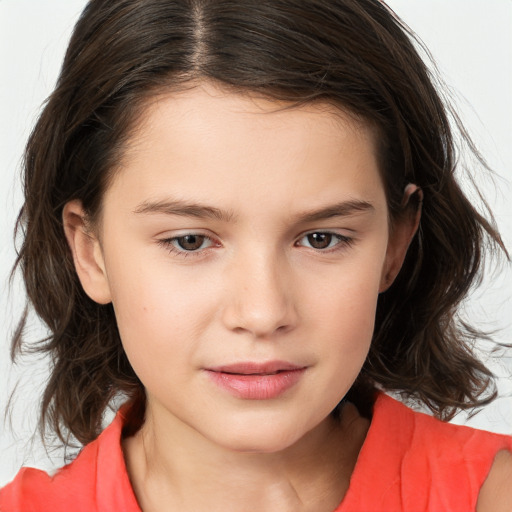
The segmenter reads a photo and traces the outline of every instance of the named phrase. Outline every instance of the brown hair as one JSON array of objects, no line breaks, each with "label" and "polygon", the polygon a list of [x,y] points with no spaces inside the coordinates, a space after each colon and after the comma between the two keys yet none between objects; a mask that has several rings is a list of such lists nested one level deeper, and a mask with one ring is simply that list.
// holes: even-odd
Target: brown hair
[{"label": "brown hair", "polygon": [[[476,211],[455,181],[456,154],[447,110],[437,91],[432,76],[413,45],[411,33],[380,0],[90,0],[77,23],[67,51],[58,83],[29,139],[24,160],[25,202],[17,222],[24,235],[17,263],[22,270],[30,303],[51,333],[35,347],[51,355],[53,366],[42,404],[42,420],[64,440],[69,433],[84,444],[98,436],[105,407],[120,393],[136,401],[139,424],[142,419],[145,401],[144,390],[123,352],[112,306],[95,304],[81,289],[64,235],[61,216],[64,203],[79,198],[92,220],[100,212],[102,195],[130,134],[148,98],[162,90],[177,89],[204,78],[239,92],[250,91],[272,99],[300,102],[327,101],[375,125],[380,135],[380,157],[391,219],[398,217],[405,184],[413,182],[424,191],[422,222],[394,286],[379,297],[375,331],[370,353],[349,396],[358,402],[375,384],[419,399],[441,417],[448,418],[457,410],[487,403],[493,395],[492,375],[470,350],[476,332],[457,320],[456,309],[479,273],[485,242],[503,247],[496,229]],[[23,346],[24,316],[13,341],[13,355]]]}]

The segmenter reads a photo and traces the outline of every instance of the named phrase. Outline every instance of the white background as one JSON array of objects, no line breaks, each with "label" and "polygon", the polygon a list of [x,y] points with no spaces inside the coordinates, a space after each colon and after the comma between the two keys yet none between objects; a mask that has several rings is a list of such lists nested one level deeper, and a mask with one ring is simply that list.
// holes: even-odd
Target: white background
[{"label": "white background", "polygon": [[[10,480],[22,463],[51,469],[52,463],[45,454],[39,441],[30,441],[36,427],[39,397],[45,380],[47,363],[30,358],[13,368],[9,359],[9,341],[24,300],[19,283],[9,289],[7,278],[15,256],[12,239],[12,232],[21,197],[18,169],[24,144],[44,100],[53,88],[69,36],[74,23],[85,4],[84,0],[0,0],[0,334],[0,486]],[[416,32],[431,50],[446,81],[451,87],[461,114],[477,144],[501,178],[482,184],[486,196],[493,208],[506,243],[512,251],[512,135],[512,0],[390,0],[389,4]],[[486,281],[483,289],[474,294],[466,307],[471,317],[485,327],[502,328],[496,337],[501,341],[512,342],[512,275],[509,264]],[[500,389],[503,397],[470,421],[472,425],[489,430],[512,433],[512,389],[508,376],[512,363],[506,358],[491,363],[494,370],[501,374]],[[3,413],[9,397],[16,386],[16,398],[12,416],[7,418]],[[35,337],[41,330],[35,324],[30,331]],[[55,455],[53,465],[61,465],[61,460]],[[456,422],[465,422],[465,417],[457,417]]]}]

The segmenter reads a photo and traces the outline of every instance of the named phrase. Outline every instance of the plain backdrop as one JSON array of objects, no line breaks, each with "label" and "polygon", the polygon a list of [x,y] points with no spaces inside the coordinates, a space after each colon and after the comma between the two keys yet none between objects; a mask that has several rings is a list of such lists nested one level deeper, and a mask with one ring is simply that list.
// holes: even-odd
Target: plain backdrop
[{"label": "plain backdrop", "polygon": [[[37,437],[33,437],[36,427],[40,395],[47,375],[48,362],[31,356],[14,366],[10,362],[9,351],[10,338],[24,304],[23,292],[18,279],[10,287],[7,282],[10,269],[14,261],[13,226],[22,201],[19,168],[23,147],[43,102],[54,86],[67,42],[74,24],[86,1],[80,0],[0,0],[0,295],[0,486],[10,480],[22,464],[50,469],[63,463],[60,451],[49,458]],[[506,244],[512,249],[512,136],[512,0],[390,0],[389,4],[396,12],[422,39],[430,49],[458,107],[460,114],[478,146],[498,175],[494,182],[475,176],[494,211]],[[499,341],[512,342],[512,273],[508,264],[489,277],[465,305],[466,313],[485,328],[501,328],[496,337]],[[499,382],[501,398],[471,420],[470,425],[498,432],[512,433],[512,387],[509,380],[512,367],[511,359],[503,357],[490,361],[492,368],[502,377]],[[29,333],[32,338],[45,332],[35,321],[30,326]],[[15,389],[12,415],[3,414],[8,401]],[[455,421],[461,423],[468,419],[460,414]]]}]

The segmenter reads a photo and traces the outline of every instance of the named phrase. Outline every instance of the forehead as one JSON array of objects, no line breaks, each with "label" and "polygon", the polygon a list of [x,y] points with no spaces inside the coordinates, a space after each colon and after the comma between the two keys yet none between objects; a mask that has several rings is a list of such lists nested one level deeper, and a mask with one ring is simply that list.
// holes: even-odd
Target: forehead
[{"label": "forehead", "polygon": [[185,91],[158,95],[147,103],[130,137],[120,166],[114,176],[113,188],[123,189],[129,195],[146,195],[148,199],[155,200],[159,194],[167,192],[201,200],[210,199],[242,198],[247,201],[265,200],[271,191],[281,194],[282,203],[286,204],[301,192],[309,190],[311,194],[325,194],[331,189],[332,194],[374,195],[382,189],[377,163],[375,130],[353,116],[327,103],[298,105],[270,100],[251,94],[239,94],[205,83]]},{"label": "forehead", "polygon": [[[208,81],[200,81],[183,90],[163,92],[150,96],[137,111],[138,115],[132,127],[127,147],[129,159],[142,147],[139,143],[150,134],[156,134],[163,127],[171,136],[171,131],[177,131],[183,134],[191,134],[199,144],[200,137],[205,135],[205,131],[211,136],[217,133],[221,139],[223,132],[236,125],[239,129],[243,124],[244,128],[240,135],[245,134],[251,130],[255,136],[258,128],[270,129],[275,137],[281,128],[286,128],[289,138],[304,135],[311,136],[314,132],[330,138],[339,137],[348,132],[367,139],[371,145],[376,146],[379,130],[371,123],[331,102],[317,100],[306,103],[295,103],[278,100],[263,96],[254,91],[234,92],[222,85]],[[307,127],[311,128],[310,134],[305,132]],[[229,120],[229,126],[223,123]]]}]

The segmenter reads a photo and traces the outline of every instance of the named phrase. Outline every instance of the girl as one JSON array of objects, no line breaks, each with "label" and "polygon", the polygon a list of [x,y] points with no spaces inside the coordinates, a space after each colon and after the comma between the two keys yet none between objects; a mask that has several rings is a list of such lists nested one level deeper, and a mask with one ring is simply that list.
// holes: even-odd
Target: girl
[{"label": "girl", "polygon": [[[382,2],[375,0],[265,0],[258,2],[223,0],[90,0],[75,29],[58,83],[29,140],[25,160],[25,202],[19,221],[25,235],[19,257],[30,301],[52,333],[40,346],[52,355],[54,367],[43,397],[42,422],[68,444],[74,439],[86,446],[74,461],[53,476],[26,468],[0,492],[0,510],[144,510],[322,511],[511,510],[512,499],[507,482],[512,473],[511,438],[454,426],[412,411],[381,392],[393,390],[427,405],[441,420],[492,399],[491,374],[470,352],[473,331],[456,323],[456,308],[477,276],[485,243],[504,249],[497,231],[469,202],[454,179],[455,155],[448,114],[404,27]],[[109,403],[125,401],[112,424],[102,431],[102,417]]]}]

